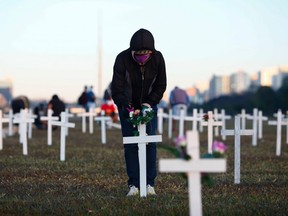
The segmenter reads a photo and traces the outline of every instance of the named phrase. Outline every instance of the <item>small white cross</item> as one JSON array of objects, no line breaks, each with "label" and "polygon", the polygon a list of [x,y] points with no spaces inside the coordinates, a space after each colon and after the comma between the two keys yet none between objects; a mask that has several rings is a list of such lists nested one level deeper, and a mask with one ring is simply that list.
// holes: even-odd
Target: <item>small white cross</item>
[{"label": "small white cross", "polygon": [[148,136],[146,133],[146,124],[141,124],[138,128],[139,134],[139,136],[125,137],[123,137],[123,144],[133,144],[138,143],[138,153],[139,163],[140,183],[140,197],[146,197],[147,195],[147,188],[146,161],[146,144],[152,142],[162,142],[162,136],[160,135],[156,135]]},{"label": "small white cross", "polygon": [[75,123],[73,123],[67,122],[66,113],[67,112],[61,112],[61,121],[52,121],[51,124],[54,125],[59,126],[61,127],[60,142],[60,159],[61,161],[65,161],[65,157],[66,139],[66,128],[68,127],[73,128],[75,127]]},{"label": "small white cross", "polygon": [[47,114],[47,116],[42,116],[41,115],[40,120],[45,121],[47,121],[47,143],[48,145],[52,145],[52,123],[50,122],[55,121],[56,121],[60,118],[57,116],[51,116],[53,115],[53,111],[52,109],[48,109]]},{"label": "small white cross", "polygon": [[111,122],[112,120],[110,116],[105,116],[104,112],[101,112],[101,116],[98,116],[93,119],[96,121],[100,121],[101,123],[101,140],[102,144],[106,144],[106,122]]},{"label": "small white cross", "polygon": [[158,111],[157,115],[158,119],[158,130],[159,134],[163,134],[163,118],[168,118],[168,114],[166,112],[165,114],[163,108],[159,108]]},{"label": "small white cross", "polygon": [[213,134],[213,127],[216,126],[222,126],[223,123],[220,121],[215,121],[213,118],[213,116],[212,111],[208,111],[208,120],[206,121],[202,121],[201,123],[203,126],[207,126],[208,134],[208,153],[212,154],[212,150]]},{"label": "small white cross", "polygon": [[23,155],[28,155],[27,137],[27,124],[30,122],[34,123],[34,119],[30,118],[28,114],[27,116],[27,110],[21,109],[20,114],[21,115],[16,115],[13,121],[14,123],[18,123],[19,125],[20,143],[24,144],[23,145]]},{"label": "small white cross", "polygon": [[13,135],[13,116],[14,118],[13,114],[13,110],[11,109],[10,108],[9,113],[8,115],[4,115],[5,118],[6,116],[9,120],[8,129],[8,135],[11,136]]},{"label": "small white cross", "polygon": [[282,125],[287,125],[287,123],[288,119],[282,119],[282,114],[281,110],[278,110],[277,115],[277,120],[275,121],[268,121],[268,125],[276,125],[277,129],[276,140],[276,156],[280,156],[281,152],[281,137]]},{"label": "small white cross", "polygon": [[234,125],[234,129],[232,130],[226,130],[222,129],[221,132],[222,136],[224,134],[229,136],[230,135],[234,136],[234,182],[235,184],[239,184],[240,182],[240,156],[241,150],[240,152],[241,146],[241,136],[244,135],[253,135],[253,130],[249,130],[241,129],[240,126],[240,116],[235,116]]},{"label": "small white cross", "polygon": [[9,119],[7,118],[3,118],[2,111],[1,109],[0,112],[0,150],[4,149],[3,148],[3,123],[9,123]]}]

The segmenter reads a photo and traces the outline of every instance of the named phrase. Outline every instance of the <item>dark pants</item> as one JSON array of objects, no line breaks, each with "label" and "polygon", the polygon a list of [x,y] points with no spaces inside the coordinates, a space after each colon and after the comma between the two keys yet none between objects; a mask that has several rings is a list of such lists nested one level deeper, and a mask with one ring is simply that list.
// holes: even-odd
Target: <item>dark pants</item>
[{"label": "dark pants", "polygon": [[[126,164],[126,169],[128,177],[128,186],[133,185],[139,188],[140,184],[139,181],[139,171],[138,148],[138,144],[124,144],[124,153]],[[154,187],[154,181],[156,177],[157,173],[156,166],[156,158],[157,154],[156,143],[150,143],[146,146],[147,178],[147,183]],[[124,110],[119,110],[119,115],[121,123],[122,136],[125,137],[129,136],[133,136],[133,131],[137,130],[137,126],[135,127],[130,123],[127,120],[123,115]],[[149,135],[156,135],[157,123],[157,106],[153,107],[154,112],[154,116],[152,120],[147,124],[146,129],[146,133]]]}]

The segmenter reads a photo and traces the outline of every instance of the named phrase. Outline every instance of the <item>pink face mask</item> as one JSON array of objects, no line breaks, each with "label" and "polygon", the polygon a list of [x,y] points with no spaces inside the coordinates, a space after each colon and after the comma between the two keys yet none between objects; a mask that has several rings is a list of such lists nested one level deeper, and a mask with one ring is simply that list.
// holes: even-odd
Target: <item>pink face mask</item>
[{"label": "pink face mask", "polygon": [[134,54],[134,59],[141,65],[145,64],[147,62],[151,55],[150,53],[146,54]]}]

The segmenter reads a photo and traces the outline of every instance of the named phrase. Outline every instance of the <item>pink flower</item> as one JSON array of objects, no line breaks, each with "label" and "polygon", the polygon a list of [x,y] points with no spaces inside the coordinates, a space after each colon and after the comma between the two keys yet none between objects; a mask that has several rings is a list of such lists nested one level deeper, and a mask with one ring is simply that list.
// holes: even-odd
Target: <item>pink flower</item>
[{"label": "pink flower", "polygon": [[217,152],[223,154],[226,152],[227,148],[227,147],[223,142],[219,141],[218,142],[217,140],[213,142],[212,147],[213,152]]},{"label": "pink flower", "polygon": [[187,146],[187,143],[186,136],[178,136],[178,137],[174,139],[174,142],[177,147],[178,147],[185,146],[183,147]]}]

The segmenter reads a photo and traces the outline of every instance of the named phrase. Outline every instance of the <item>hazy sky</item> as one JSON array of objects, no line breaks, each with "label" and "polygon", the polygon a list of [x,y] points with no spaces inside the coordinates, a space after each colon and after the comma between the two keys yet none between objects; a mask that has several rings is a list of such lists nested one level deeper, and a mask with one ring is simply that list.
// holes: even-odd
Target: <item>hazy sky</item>
[{"label": "hazy sky", "polygon": [[275,66],[288,65],[288,0],[180,0],[176,1],[164,0],[149,0],[143,1],[125,0],[0,0],[0,81],[9,76],[13,81],[13,96],[24,94],[31,98],[44,98],[49,99],[55,93],[67,102],[76,101],[84,85],[93,85],[95,92],[99,97],[98,86],[98,72],[99,24],[101,22],[103,90],[109,83],[112,77],[114,60],[117,54],[129,46],[130,39],[134,32],[141,28],[145,28],[151,31],[154,36],[156,49],[162,52],[166,62],[168,85],[167,94],[175,85],[186,88],[208,81],[213,74],[219,75],[230,74],[240,69],[252,74],[262,68]]}]

